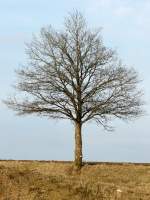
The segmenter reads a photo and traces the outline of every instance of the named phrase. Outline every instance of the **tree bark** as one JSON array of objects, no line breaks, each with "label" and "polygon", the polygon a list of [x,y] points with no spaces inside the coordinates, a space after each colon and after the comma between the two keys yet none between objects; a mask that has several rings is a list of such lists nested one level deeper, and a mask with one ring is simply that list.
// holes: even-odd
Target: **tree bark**
[{"label": "tree bark", "polygon": [[75,122],[75,159],[74,163],[75,161],[75,166],[77,169],[81,169],[82,165],[82,131],[81,133],[82,127],[82,123],[80,122]]}]

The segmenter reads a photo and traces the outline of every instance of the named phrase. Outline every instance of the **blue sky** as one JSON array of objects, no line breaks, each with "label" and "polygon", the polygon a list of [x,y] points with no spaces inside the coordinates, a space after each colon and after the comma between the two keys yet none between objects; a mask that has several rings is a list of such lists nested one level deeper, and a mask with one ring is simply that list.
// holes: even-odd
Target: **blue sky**
[{"label": "blue sky", "polygon": [[[150,162],[150,154],[149,156],[150,146],[150,80],[149,76],[150,72],[150,63],[149,59],[150,47],[150,1],[148,0],[64,0],[60,1],[40,0],[11,0],[0,1],[0,95],[0,100],[4,99],[15,92],[11,86],[16,80],[14,70],[18,68],[21,63],[25,63],[26,59],[24,48],[24,43],[30,41],[33,33],[38,34],[41,28],[50,24],[56,28],[60,29],[63,27],[64,17],[75,9],[79,9],[85,16],[90,27],[102,27],[102,33],[105,45],[116,49],[120,58],[129,66],[133,66],[139,73],[140,77],[143,81],[141,85],[145,93],[144,98],[146,102],[145,109],[147,113],[144,117],[129,123],[125,123],[118,120],[114,121],[115,131],[112,133],[105,132],[102,127],[98,126],[94,123],[84,126],[83,133],[83,146],[84,160],[111,161],[148,162]],[[35,116],[17,117],[13,111],[7,109],[7,107],[0,102],[0,159],[36,159],[59,160],[72,160],[74,148],[74,132],[73,125],[68,121],[55,121],[44,118],[39,118]]]}]

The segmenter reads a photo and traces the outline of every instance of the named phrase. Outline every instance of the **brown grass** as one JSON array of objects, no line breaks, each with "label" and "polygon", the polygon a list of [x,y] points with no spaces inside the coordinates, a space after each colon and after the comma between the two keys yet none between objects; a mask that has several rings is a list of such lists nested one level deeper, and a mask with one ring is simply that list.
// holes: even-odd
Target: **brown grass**
[{"label": "brown grass", "polygon": [[118,200],[116,199],[125,200],[150,200],[150,165],[145,166],[141,164],[142,165],[126,164],[92,164],[94,165],[86,164],[84,165],[80,172],[75,172],[72,163],[54,162],[23,161],[0,161],[0,200]]}]

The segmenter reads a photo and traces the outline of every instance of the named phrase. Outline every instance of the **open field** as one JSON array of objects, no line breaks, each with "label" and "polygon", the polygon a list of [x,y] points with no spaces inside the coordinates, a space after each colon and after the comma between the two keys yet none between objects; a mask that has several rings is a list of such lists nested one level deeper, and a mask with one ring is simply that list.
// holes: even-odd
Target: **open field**
[{"label": "open field", "polygon": [[85,164],[80,172],[75,172],[73,166],[72,162],[49,162],[27,161],[0,161],[0,200],[114,200],[118,199],[123,200],[150,200],[150,165],[138,164],[137,165],[133,164],[101,163]]}]

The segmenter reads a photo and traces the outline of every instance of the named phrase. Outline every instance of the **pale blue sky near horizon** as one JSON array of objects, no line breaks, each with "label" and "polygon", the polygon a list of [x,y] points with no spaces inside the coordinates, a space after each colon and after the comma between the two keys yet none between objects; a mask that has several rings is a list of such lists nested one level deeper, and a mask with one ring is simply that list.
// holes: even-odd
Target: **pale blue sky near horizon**
[{"label": "pale blue sky near horizon", "polygon": [[64,0],[60,1],[38,0],[11,0],[0,0],[0,93],[0,159],[27,159],[50,160],[73,160],[74,156],[74,130],[73,126],[69,121],[51,120],[34,116],[26,116],[22,117],[16,116],[12,110],[8,110],[6,106],[1,102],[16,91],[11,87],[16,81],[16,76],[14,72],[20,65],[26,63],[25,47],[24,42],[30,42],[33,34],[38,34],[41,28],[50,25],[57,29],[63,29],[64,18],[74,9],[81,11],[86,18],[89,26],[93,28],[102,27],[102,34],[105,45],[117,50],[118,55],[127,66],[133,66],[139,73],[139,77],[143,80],[140,85],[144,92],[144,96],[146,115],[134,121],[126,123],[119,120],[114,120],[115,131],[111,133],[105,131],[102,127],[98,126],[94,123],[86,124],[83,128],[83,152],[84,160],[105,161],[146,162],[150,162],[150,130],[150,80],[149,76],[150,72],[150,17],[150,0],[87,0]]}]

